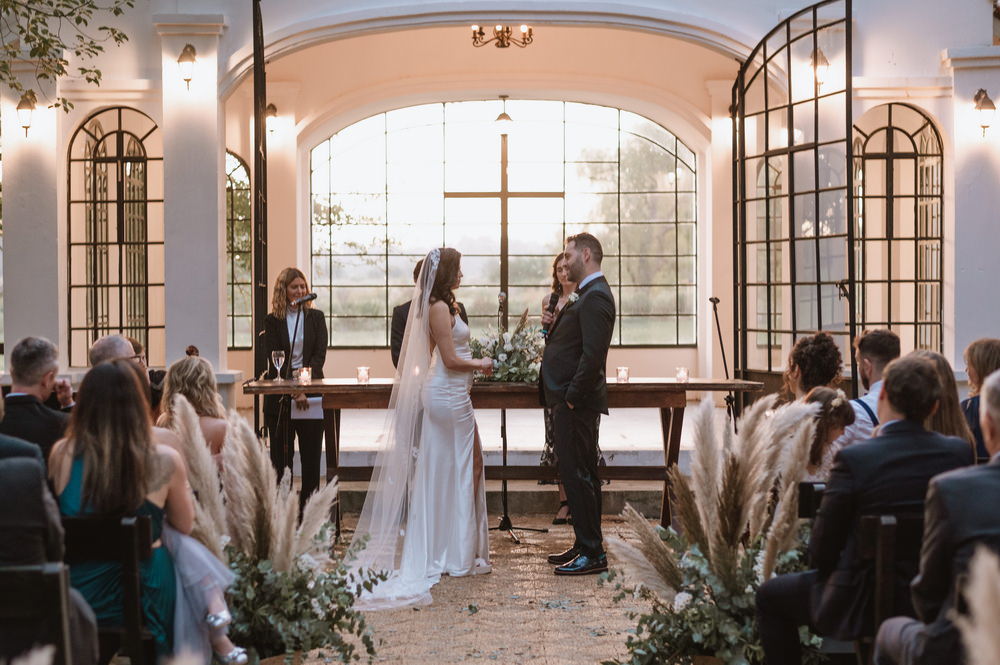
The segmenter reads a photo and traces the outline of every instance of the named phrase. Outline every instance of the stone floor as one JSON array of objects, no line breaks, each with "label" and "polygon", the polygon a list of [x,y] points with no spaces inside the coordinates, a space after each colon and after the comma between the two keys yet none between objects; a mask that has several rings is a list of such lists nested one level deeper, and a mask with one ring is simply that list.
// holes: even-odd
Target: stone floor
[{"label": "stone floor", "polygon": [[[517,532],[522,542],[516,545],[506,533],[491,532],[491,555],[494,568],[490,575],[461,578],[445,578],[432,590],[433,604],[422,608],[368,613],[367,618],[380,642],[375,662],[413,665],[482,662],[547,665],[595,663],[626,656],[625,639],[636,623],[627,613],[643,609],[641,601],[631,599],[615,604],[611,588],[598,585],[597,575],[572,578],[556,577],[544,556],[572,544],[572,526],[551,527],[549,515],[515,515],[512,522],[522,526],[550,526],[550,533]],[[613,534],[622,529],[621,518],[605,517],[605,535]],[[323,661],[315,653],[307,664],[317,665]]]}]

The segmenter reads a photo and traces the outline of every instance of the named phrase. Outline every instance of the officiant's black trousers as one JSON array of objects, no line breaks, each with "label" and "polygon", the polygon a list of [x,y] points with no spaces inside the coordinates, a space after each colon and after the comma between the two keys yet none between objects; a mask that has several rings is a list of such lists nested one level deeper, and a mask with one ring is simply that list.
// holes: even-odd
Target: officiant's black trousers
[{"label": "officiant's black trousers", "polygon": [[294,438],[298,436],[302,478],[300,497],[300,510],[310,495],[318,489],[320,474],[320,465],[323,431],[323,420],[305,420],[293,419],[286,423],[287,415],[283,412],[280,417],[274,416],[265,417],[269,435],[271,460],[280,481],[286,467],[291,474],[294,455]]},{"label": "officiant's black trousers", "polygon": [[564,403],[552,407],[553,431],[553,447],[555,452],[558,474],[566,494],[576,536],[575,545],[588,555],[595,556],[604,552],[601,525],[602,504],[597,455],[599,412],[583,408],[570,409]]}]

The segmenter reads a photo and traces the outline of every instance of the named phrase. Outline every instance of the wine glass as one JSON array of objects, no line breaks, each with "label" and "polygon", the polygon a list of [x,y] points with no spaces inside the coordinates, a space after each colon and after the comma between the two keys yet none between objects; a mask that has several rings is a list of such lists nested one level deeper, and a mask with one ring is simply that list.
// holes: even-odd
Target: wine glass
[{"label": "wine glass", "polygon": [[276,380],[281,381],[281,369],[285,360],[285,350],[273,350],[271,353],[271,359],[277,373],[277,377]]}]

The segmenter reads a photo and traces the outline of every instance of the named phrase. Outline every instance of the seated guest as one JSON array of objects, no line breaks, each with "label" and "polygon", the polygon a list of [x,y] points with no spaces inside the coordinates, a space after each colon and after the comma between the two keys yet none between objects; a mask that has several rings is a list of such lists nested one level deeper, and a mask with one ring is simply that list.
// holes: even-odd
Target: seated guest
[{"label": "seated guest", "polygon": [[161,427],[174,428],[176,417],[174,399],[176,395],[184,396],[198,415],[201,432],[213,455],[219,455],[226,436],[228,424],[224,407],[218,392],[214,369],[210,362],[198,356],[188,356],[171,364],[165,380],[163,412],[156,424]]},{"label": "seated guest", "polygon": [[877,404],[882,385],[882,375],[887,364],[900,356],[900,341],[898,335],[891,330],[875,329],[865,331],[855,339],[855,363],[862,387],[868,392],[850,402],[856,415],[853,424],[847,426],[844,433],[834,444],[837,449],[850,445],[855,442],[870,438],[874,430],[878,425]]},{"label": "seated guest", "polygon": [[11,366],[12,388],[5,400],[5,414],[0,424],[0,433],[29,441],[40,447],[43,459],[47,460],[52,445],[63,436],[68,420],[68,414],[49,408],[44,403],[55,390],[61,403],[68,407],[72,402],[72,394],[68,382],[56,378],[59,369],[57,348],[49,340],[38,337],[27,337],[17,342],[11,353]]},{"label": "seated guest", "polygon": [[163,382],[166,372],[163,370],[149,368],[147,352],[141,341],[129,336],[124,337],[129,342],[132,347],[136,362],[140,364],[148,376],[150,387],[150,400],[154,423],[160,415],[160,406],[163,390]]},{"label": "seated guest", "polygon": [[1000,503],[1000,373],[993,372],[982,386],[983,408],[980,416],[985,445],[991,456],[989,464],[938,475],[930,483],[926,500],[924,533],[919,572],[912,584],[912,599],[918,620],[907,617],[893,617],[882,624],[876,641],[875,662],[881,665],[939,664],[959,665],[964,662],[962,642],[952,616],[959,584],[977,547],[983,545],[1000,552],[1000,515],[996,508]]},{"label": "seated guest", "polygon": [[927,359],[933,363],[941,383],[942,393],[939,408],[930,416],[925,424],[926,429],[948,436],[955,436],[961,438],[974,447],[974,437],[966,421],[959,401],[957,385],[951,365],[942,354],[928,350],[915,350],[910,355]]},{"label": "seated guest", "polygon": [[989,456],[984,444],[984,440],[980,425],[979,407],[980,403],[979,390],[983,379],[996,371],[1000,370],[1000,339],[983,338],[972,342],[965,350],[963,355],[967,370],[969,387],[969,396],[961,402],[962,410],[975,440],[978,459],[984,459]]},{"label": "seated guest", "polygon": [[823,331],[818,333],[801,337],[797,340],[789,356],[784,376],[785,389],[795,399],[801,399],[811,390],[818,386],[834,386],[840,379],[842,360],[840,351],[832,337]]},{"label": "seated guest", "polygon": [[[965,441],[927,431],[923,424],[940,402],[941,388],[934,366],[924,358],[906,357],[891,362],[885,370],[877,415],[882,424],[879,436],[845,447],[838,453],[814,524],[809,545],[809,558],[814,570],[778,576],[764,583],[757,592],[757,620],[766,662],[770,665],[800,664],[799,626],[809,624],[817,634],[843,640],[853,640],[871,633],[873,618],[872,562],[861,559],[857,553],[857,533],[861,515],[921,512],[928,482],[937,474],[971,464],[971,448]],[[915,551],[911,560],[902,552],[896,563],[903,574],[897,582],[897,612],[908,615],[912,610],[906,596],[907,585],[917,568]]]},{"label": "seated guest", "polygon": [[807,482],[826,482],[832,469],[835,456],[840,449],[841,437],[845,431],[855,420],[855,412],[843,391],[820,386],[812,389],[804,398],[805,403],[819,403],[820,411],[815,415],[816,427],[807,465],[807,475],[802,479]]},{"label": "seated guest", "polygon": [[[400,305],[394,307],[392,317],[390,347],[392,360],[394,367],[398,367],[399,356],[400,354],[410,307],[410,300]],[[457,302],[459,310],[459,315],[463,322],[468,323],[468,316],[465,307],[461,302]],[[423,260],[422,258],[415,266],[413,274],[413,280],[415,284],[419,278]]]},{"label": "seated guest", "polygon": [[[50,478],[57,493],[61,513],[66,516],[135,514],[151,517],[154,539],[152,556],[141,564],[142,603],[146,626],[153,635],[158,654],[170,654],[176,595],[176,582],[173,561],[159,539],[165,520],[180,533],[190,533],[193,523],[194,507],[187,481],[186,467],[180,454],[170,446],[158,445],[153,440],[144,374],[134,362],[122,359],[98,364],[87,373],[80,386],[78,402],[72,414],[66,438],[54,444],[50,460]],[[71,566],[71,585],[80,591],[94,610],[100,625],[121,625],[123,620],[119,564],[104,562],[88,562]]]},{"label": "seated guest", "polygon": [[[143,383],[147,398],[147,403],[151,403],[151,397],[149,377],[146,371],[145,357],[136,351],[127,338],[121,335],[113,334],[98,338],[89,350],[88,357],[92,368],[102,363],[121,359],[128,360],[134,364],[140,369],[144,379]],[[152,428],[154,441],[158,444],[169,445],[177,450],[181,450],[181,444],[174,432],[164,427],[155,426]]]},{"label": "seated guest", "polygon": [[[0,487],[5,488],[0,494],[0,566],[20,566],[62,561],[64,555],[62,526],[58,509],[47,484],[38,446],[0,435]],[[74,665],[92,665],[98,661],[97,623],[93,611],[79,592],[71,588],[68,593],[68,615],[71,661]],[[30,648],[52,630],[48,627],[6,618],[0,633],[0,658],[9,659]]]}]

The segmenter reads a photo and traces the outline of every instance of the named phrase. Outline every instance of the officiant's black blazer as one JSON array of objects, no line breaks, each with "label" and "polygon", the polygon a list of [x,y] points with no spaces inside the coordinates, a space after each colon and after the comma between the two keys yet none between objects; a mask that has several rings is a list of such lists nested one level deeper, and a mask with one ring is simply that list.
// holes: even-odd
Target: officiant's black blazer
[{"label": "officiant's black blazer", "polygon": [[[874,566],[872,561],[863,559],[858,550],[858,534],[861,515],[913,513],[923,515],[925,495],[932,476],[973,464],[972,446],[964,440],[928,431],[915,421],[899,420],[884,424],[879,436],[844,448],[838,452],[813,527],[809,547],[810,562],[818,571],[818,582],[812,593],[811,601],[813,625],[822,635],[849,640],[861,637],[873,623]],[[909,599],[909,584],[918,569],[918,552],[901,552],[897,550],[895,602],[895,614],[913,615]]]},{"label": "officiant's black blazer", "polygon": [[[323,369],[327,351],[328,335],[325,317],[321,311],[311,308],[303,308],[301,323],[303,334],[303,366],[311,367],[313,380],[324,378]],[[265,378],[270,379],[276,378],[276,373],[270,361],[270,355],[272,350],[285,350],[286,358],[281,371],[283,378],[291,378],[291,352],[288,329],[284,318],[278,318],[270,313],[265,317],[263,343],[259,347],[264,353],[269,368]],[[264,402],[264,415],[274,415],[278,414],[279,395],[265,395]]]},{"label": "officiant's black blazer", "polygon": [[553,406],[562,402],[569,402],[575,407],[581,407],[607,414],[607,389],[605,369],[607,354],[613,334],[616,314],[615,301],[607,280],[602,275],[580,288],[577,302],[567,302],[555,320],[547,338],[539,380],[541,402],[543,406]]}]

